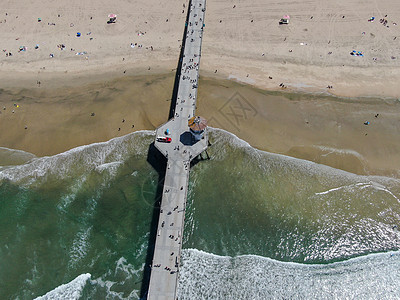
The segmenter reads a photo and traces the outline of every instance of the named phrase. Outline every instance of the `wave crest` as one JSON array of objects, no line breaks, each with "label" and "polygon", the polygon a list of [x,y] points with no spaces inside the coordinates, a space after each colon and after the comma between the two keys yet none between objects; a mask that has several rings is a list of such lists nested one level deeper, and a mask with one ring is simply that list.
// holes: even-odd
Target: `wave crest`
[{"label": "wave crest", "polygon": [[296,263],[282,262],[260,256],[248,255],[234,257],[224,256],[218,256],[194,249],[183,249],[182,254],[182,266],[180,270],[178,299],[263,299],[383,299],[397,299],[400,292],[400,252],[373,254],[340,262],[322,265],[308,265]]}]

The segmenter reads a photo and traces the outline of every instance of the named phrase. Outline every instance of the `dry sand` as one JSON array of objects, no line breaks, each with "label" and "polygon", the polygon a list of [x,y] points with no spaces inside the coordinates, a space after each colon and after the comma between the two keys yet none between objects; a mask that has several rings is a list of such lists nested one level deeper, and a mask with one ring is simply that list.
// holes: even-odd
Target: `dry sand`
[{"label": "dry sand", "polygon": [[[201,68],[203,74],[239,80],[262,88],[277,89],[282,82],[291,90],[325,91],[328,84],[334,86],[328,92],[343,96],[365,96],[400,97],[400,87],[397,83],[400,78],[400,25],[393,25],[400,22],[400,2],[395,0],[374,1],[316,0],[304,2],[300,0],[288,1],[254,0],[242,1],[215,0],[207,2],[206,24],[203,44]],[[175,68],[181,42],[186,11],[183,7],[186,1],[125,0],[71,1],[52,0],[34,1],[16,0],[3,3],[0,12],[0,32],[1,50],[8,50],[0,55],[0,87],[21,86],[35,86],[38,79],[43,85],[70,84],[64,78],[74,78],[76,83],[85,82],[109,75],[122,74],[126,70],[127,75],[147,73],[149,66],[152,72],[166,71]],[[115,13],[119,16],[116,24],[106,24],[108,13]],[[290,25],[278,25],[279,20],[285,13],[291,16]],[[363,51],[365,57],[356,57],[349,54],[352,50]],[[142,48],[130,48],[131,43],[142,44]],[[18,52],[19,46],[27,46],[27,51]],[[59,50],[58,44],[65,44],[65,50]],[[386,26],[379,22],[380,18],[387,20]],[[13,52],[13,57],[5,57],[7,52]],[[376,17],[374,22],[367,22],[372,16]],[[81,32],[82,36],[76,38],[76,32]],[[86,51],[86,55],[74,55]],[[40,49],[33,49],[37,43]],[[53,52],[54,58],[48,57]]]},{"label": "dry sand", "polygon": [[[397,176],[400,165],[399,150],[399,104],[395,101],[382,98],[400,98],[400,70],[399,66],[400,28],[400,2],[392,0],[388,1],[272,1],[260,0],[238,1],[216,0],[207,2],[206,24],[202,51],[201,74],[205,79],[200,83],[198,112],[210,119],[211,125],[229,130],[258,148],[308,159],[358,173],[370,173]],[[1,107],[7,106],[0,116],[0,146],[25,150],[38,155],[54,154],[79,145],[101,141],[139,129],[152,129],[165,121],[172,91],[173,76],[177,63],[186,13],[186,1],[76,1],[16,1],[4,3],[0,10],[0,40],[1,44],[0,69]],[[292,95],[267,97],[264,91],[224,81],[230,79],[268,90],[280,90],[279,83],[286,85],[285,92],[311,92],[315,94],[325,93],[351,97],[364,96],[381,98],[343,100],[318,96],[308,97]],[[225,111],[235,97],[235,92],[245,99],[243,103],[250,103],[249,113],[254,113],[234,126]],[[291,16],[290,25],[278,25],[278,21],[285,13]],[[116,24],[106,24],[108,13],[115,13],[119,16]],[[356,57],[349,54],[352,50],[363,51],[365,57]],[[18,52],[19,46],[26,46],[26,51]],[[388,21],[385,27],[379,20],[383,18]],[[21,107],[13,107],[16,98]],[[367,127],[362,123],[368,120],[372,122]],[[57,48],[61,44],[65,45],[64,51]],[[367,22],[374,15],[375,22]],[[131,43],[138,44],[132,49]]]}]

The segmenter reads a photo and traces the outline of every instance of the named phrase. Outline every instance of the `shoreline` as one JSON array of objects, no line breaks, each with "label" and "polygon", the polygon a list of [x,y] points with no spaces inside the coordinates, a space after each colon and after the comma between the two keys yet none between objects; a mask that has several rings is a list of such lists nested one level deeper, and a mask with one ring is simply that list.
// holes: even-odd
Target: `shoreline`
[{"label": "shoreline", "polygon": [[[227,130],[257,149],[312,161],[354,173],[365,175],[381,175],[399,178],[400,165],[395,159],[400,150],[400,143],[396,138],[398,130],[397,117],[400,113],[400,102],[396,100],[382,100],[378,98],[341,98],[335,96],[284,91],[267,91],[230,80],[219,80],[202,76],[199,83],[198,106],[198,114],[207,118],[210,126]],[[153,130],[167,121],[175,72],[122,77],[67,87],[47,88],[43,87],[3,90],[0,94],[0,108],[7,107],[0,113],[0,127],[9,129],[0,132],[0,147],[22,150],[40,156],[57,154],[78,146],[101,142],[139,130]],[[372,123],[367,126],[363,124],[367,119]],[[245,111],[237,110],[242,105]]]},{"label": "shoreline", "polygon": [[[400,49],[400,4],[393,0],[378,2],[369,0],[360,5],[343,0],[323,3],[317,0],[306,2],[298,0],[283,3],[275,0],[254,0],[250,3],[235,3],[223,0],[207,3],[201,61],[198,113],[208,118],[210,126],[226,129],[258,149],[307,159],[361,174],[379,173],[399,177],[400,163],[397,156],[400,151],[398,116],[400,112],[400,58],[396,56]],[[78,1],[45,0],[38,3],[17,1],[6,3],[0,12],[0,38],[3,42],[0,58],[0,109],[6,107],[0,116],[0,146],[24,150],[40,156],[59,153],[76,146],[107,140],[137,130],[152,130],[166,121],[179,56],[187,10],[186,3],[176,0],[161,4],[152,0],[82,2]],[[290,25],[278,25],[280,17],[290,14]],[[116,24],[106,24],[111,12],[118,15]],[[247,105],[247,110],[235,112],[239,105]],[[362,52],[362,56],[350,55],[354,50]]]}]

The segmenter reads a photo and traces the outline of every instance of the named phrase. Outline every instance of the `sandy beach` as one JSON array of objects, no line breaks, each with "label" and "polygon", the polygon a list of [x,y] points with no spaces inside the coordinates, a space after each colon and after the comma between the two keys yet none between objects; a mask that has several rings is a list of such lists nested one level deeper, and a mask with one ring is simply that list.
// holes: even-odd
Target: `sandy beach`
[{"label": "sandy beach", "polygon": [[[400,28],[397,24],[400,20],[400,3],[394,0],[353,2],[343,1],[274,1],[254,0],[243,2],[219,0],[207,2],[206,31],[203,39],[201,74],[237,80],[268,89],[278,89],[281,82],[290,90],[322,91],[342,96],[361,96],[400,97],[400,89],[397,84],[400,78],[399,63]],[[111,3],[103,0],[82,2],[74,0],[67,3],[60,1],[27,1],[17,0],[3,5],[1,9],[0,38],[3,52],[1,58],[0,86],[7,88],[11,86],[34,87],[40,80],[41,86],[52,85],[66,85],[96,80],[105,76],[144,74],[148,72],[166,72],[176,67],[183,30],[187,4],[183,1],[128,1],[118,0]],[[290,16],[290,25],[278,25],[279,19],[286,14]],[[107,24],[107,15],[113,13],[118,15],[116,24]],[[353,50],[363,52],[363,57],[349,55]],[[334,88],[327,89],[328,84]],[[11,52],[12,56],[5,56]]]},{"label": "sandy beach", "polygon": [[[395,1],[352,3],[345,1],[296,1],[284,2],[255,0],[244,2],[219,0],[207,2],[206,24],[202,50],[198,112],[210,120],[210,125],[228,130],[260,149],[307,159],[357,173],[399,176],[399,139],[400,85],[399,51],[400,43],[400,3]],[[183,32],[187,3],[182,1],[94,1],[56,1],[26,2],[20,0],[5,3],[0,10],[0,37],[2,54],[0,58],[0,146],[27,151],[39,156],[59,153],[76,146],[110,139],[136,130],[153,129],[166,121]],[[236,103],[247,105],[247,114],[236,117],[225,110],[237,107]],[[279,18],[290,14],[290,25],[278,25]],[[118,15],[116,24],[106,24],[111,12]],[[361,52],[364,56],[350,55],[353,50]],[[306,96],[293,93],[312,93]],[[350,98],[327,97],[331,95]]]},{"label": "sandy beach", "polygon": [[[359,174],[377,174],[397,177],[400,166],[398,155],[400,148],[400,141],[397,137],[399,130],[400,103],[396,100],[384,100],[376,98],[340,98],[329,96],[266,91],[232,81],[202,77],[199,83],[198,106],[198,113],[208,118],[210,126],[224,129],[235,134],[257,148],[276,153],[284,154],[317,162]],[[65,88],[17,90],[0,94],[0,128],[8,128],[0,132],[1,147],[5,147],[27,151],[39,156],[56,154],[80,145],[103,141],[138,130],[152,130],[167,121],[174,78],[174,72],[169,74],[134,76],[80,86]]]}]

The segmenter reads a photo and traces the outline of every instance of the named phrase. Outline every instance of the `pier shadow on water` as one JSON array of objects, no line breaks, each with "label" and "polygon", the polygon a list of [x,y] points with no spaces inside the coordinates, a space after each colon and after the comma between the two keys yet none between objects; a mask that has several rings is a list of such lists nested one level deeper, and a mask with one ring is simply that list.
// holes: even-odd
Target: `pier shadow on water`
[{"label": "pier shadow on water", "polygon": [[[153,211],[150,227],[150,231],[148,244],[145,263],[144,271],[140,293],[140,299],[147,299],[151,273],[151,266],[153,258],[157,232],[163,188],[167,163],[167,159],[163,156],[152,142],[149,147],[147,158],[148,163],[158,172],[158,183],[154,202]],[[174,117],[177,100],[179,84],[184,54],[184,47],[187,35],[187,27],[189,20],[191,1],[189,1],[187,8],[187,12],[180,53],[178,62],[176,72],[172,94],[171,103],[168,118],[168,120]]]},{"label": "pier shadow on water", "polygon": [[163,189],[166,169],[167,164],[167,160],[155,146],[153,141],[149,147],[147,158],[148,163],[155,169],[158,175],[158,182],[154,202],[152,216],[150,224],[150,231],[147,250],[145,262],[144,272],[142,282],[140,294],[140,299],[147,299],[147,295],[149,286],[151,271],[151,266],[153,258],[156,239],[160,210]]}]

